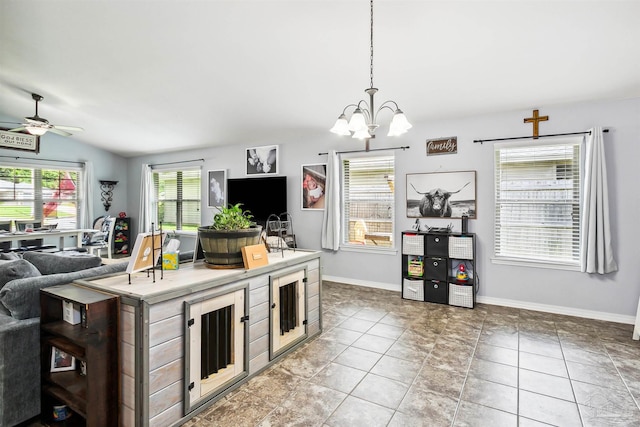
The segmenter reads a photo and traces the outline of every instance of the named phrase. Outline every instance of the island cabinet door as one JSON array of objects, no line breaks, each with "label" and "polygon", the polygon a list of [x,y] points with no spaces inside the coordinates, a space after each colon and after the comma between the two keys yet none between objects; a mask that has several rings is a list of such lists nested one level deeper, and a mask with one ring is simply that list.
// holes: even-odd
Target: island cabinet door
[{"label": "island cabinet door", "polygon": [[247,287],[204,300],[185,303],[186,335],[186,373],[185,409],[187,413],[204,403],[247,375],[246,342],[246,295]]}]

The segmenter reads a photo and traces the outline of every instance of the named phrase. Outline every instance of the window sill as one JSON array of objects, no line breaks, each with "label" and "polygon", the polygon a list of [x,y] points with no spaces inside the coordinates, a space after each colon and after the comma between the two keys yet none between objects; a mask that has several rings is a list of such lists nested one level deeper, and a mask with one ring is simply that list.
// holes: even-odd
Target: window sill
[{"label": "window sill", "polygon": [[372,246],[360,245],[341,245],[340,250],[347,252],[355,252],[375,254],[384,255],[397,255],[398,251],[396,248],[384,247],[377,248]]},{"label": "window sill", "polygon": [[490,259],[493,264],[507,265],[527,267],[551,269],[573,271],[580,271],[580,265],[566,264],[554,263],[542,261],[529,260],[513,258],[494,257]]}]

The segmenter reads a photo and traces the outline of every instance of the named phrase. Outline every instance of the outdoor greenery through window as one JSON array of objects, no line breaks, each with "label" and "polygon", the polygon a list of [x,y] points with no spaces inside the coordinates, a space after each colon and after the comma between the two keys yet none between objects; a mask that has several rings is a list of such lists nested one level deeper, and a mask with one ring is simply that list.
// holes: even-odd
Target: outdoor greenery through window
[{"label": "outdoor greenery through window", "polygon": [[196,231],[201,222],[201,170],[197,169],[158,171],[153,171],[153,178],[157,207],[157,218],[165,230],[181,230]]},{"label": "outdoor greenery through window", "polygon": [[384,156],[348,157],[342,159],[343,195],[342,215],[343,221],[343,230],[342,243],[348,245],[382,248],[389,248],[394,247],[393,233],[394,229],[394,156],[389,154]]},{"label": "outdoor greenery through window", "polygon": [[564,143],[553,143],[530,145],[496,144],[494,148],[495,159],[495,254],[497,258],[515,259],[573,266],[579,265],[580,255],[580,196],[581,192],[580,141],[575,138]]},{"label": "outdoor greenery through window", "polygon": [[5,223],[17,220],[21,221],[28,220],[34,222],[34,227],[56,226],[61,229],[73,229],[79,227],[78,220],[79,216],[78,189],[81,171],[77,170],[69,170],[45,168],[13,167],[0,165],[0,222]]}]

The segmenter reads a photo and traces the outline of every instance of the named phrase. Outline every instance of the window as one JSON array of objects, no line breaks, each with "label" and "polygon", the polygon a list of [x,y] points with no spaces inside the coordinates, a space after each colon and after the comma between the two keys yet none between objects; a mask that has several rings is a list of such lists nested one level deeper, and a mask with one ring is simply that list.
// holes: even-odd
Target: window
[{"label": "window", "polygon": [[162,223],[164,229],[197,231],[197,227],[201,224],[201,170],[197,169],[175,170],[153,170],[153,178],[158,222]]},{"label": "window", "polygon": [[25,220],[32,220],[42,226],[57,224],[57,228],[64,229],[74,229],[79,227],[79,192],[78,188],[81,176],[81,170],[76,170],[4,166],[0,166],[0,221]]},{"label": "window", "polygon": [[343,232],[342,241],[344,245],[363,246],[377,248],[394,248],[393,234],[394,228],[394,156],[387,156],[347,157],[342,159],[343,194],[342,203]]},{"label": "window", "polygon": [[529,142],[526,147],[520,144],[496,144],[494,148],[495,160],[495,258],[547,263],[574,267],[580,264],[580,246],[581,144],[582,138],[572,138],[553,143],[540,143],[533,145]]}]

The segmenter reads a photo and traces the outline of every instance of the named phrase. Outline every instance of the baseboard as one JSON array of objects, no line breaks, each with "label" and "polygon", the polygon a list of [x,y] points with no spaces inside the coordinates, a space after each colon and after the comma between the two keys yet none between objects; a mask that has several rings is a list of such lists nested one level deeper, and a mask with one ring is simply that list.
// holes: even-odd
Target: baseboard
[{"label": "baseboard", "polygon": [[[627,324],[635,324],[636,317],[632,316],[567,307],[535,303],[515,300],[478,296],[476,301],[479,303],[502,306],[537,311],[578,317]],[[400,286],[395,283],[374,282],[366,280],[362,280],[326,275],[322,275],[323,280],[353,285],[393,291],[401,292]]]},{"label": "baseboard", "polygon": [[382,282],[375,282],[367,280],[360,280],[356,279],[333,276],[323,274],[322,279],[324,280],[358,286],[380,289],[388,290],[392,291],[401,292],[400,286],[398,284],[394,283],[391,284]]},{"label": "baseboard", "polygon": [[486,304],[504,306],[564,315],[607,321],[626,324],[635,324],[635,317],[626,315],[572,308],[568,307],[543,304],[521,301],[497,298],[490,297],[478,296],[476,302]]}]

